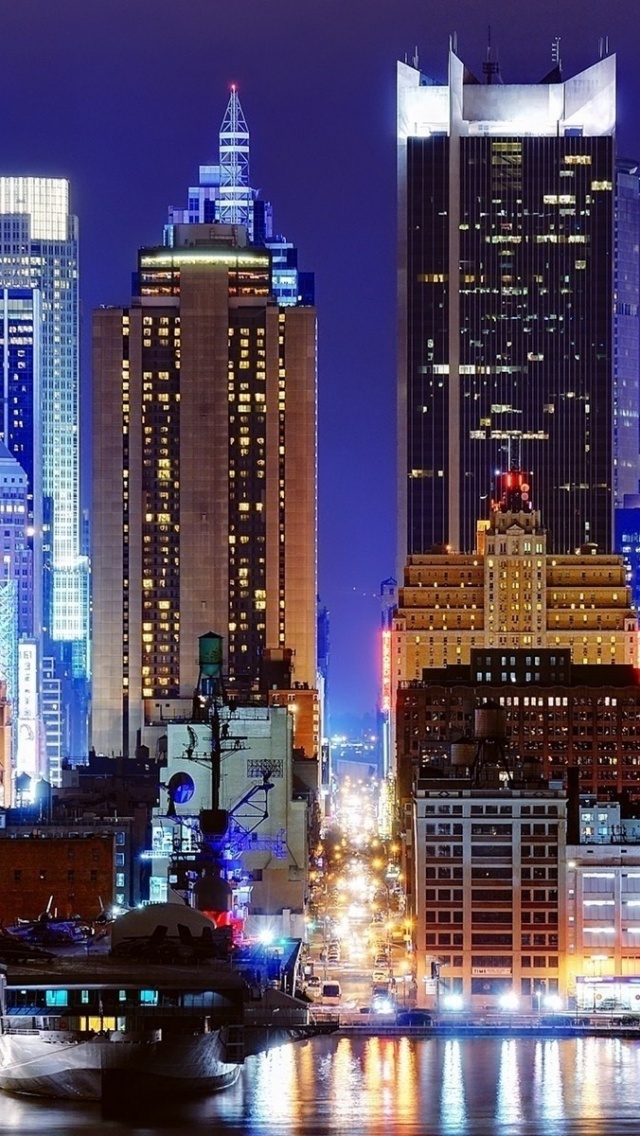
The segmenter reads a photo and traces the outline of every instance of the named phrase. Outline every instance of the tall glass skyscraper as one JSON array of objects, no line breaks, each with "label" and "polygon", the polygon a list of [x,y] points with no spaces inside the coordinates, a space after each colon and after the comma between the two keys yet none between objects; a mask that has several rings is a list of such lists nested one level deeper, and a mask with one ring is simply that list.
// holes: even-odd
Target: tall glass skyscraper
[{"label": "tall glass skyscraper", "polygon": [[[628,353],[637,345],[638,180],[629,164],[615,165],[615,58],[606,57],[576,77],[563,81],[559,65],[538,84],[501,84],[495,63],[485,65],[485,82],[479,82],[451,50],[447,85],[438,84],[408,64],[398,64],[399,314],[399,560],[442,544],[467,552],[474,548],[476,519],[487,513],[497,470],[516,468],[532,472],[552,550],[565,553],[591,541],[607,551],[613,547],[613,505],[638,487],[638,371]],[[635,240],[615,242],[635,224]],[[614,281],[625,291],[614,305]]]},{"label": "tall glass skyscraper", "polygon": [[83,728],[80,692],[77,685],[86,683],[86,652],[88,605],[88,561],[80,553],[78,225],[69,208],[69,183],[62,178],[10,176],[0,177],[0,312],[2,319],[0,353],[3,383],[2,441],[26,472],[30,540],[34,554],[32,635],[38,643],[40,658],[53,655],[68,684],[68,737],[82,747]]}]

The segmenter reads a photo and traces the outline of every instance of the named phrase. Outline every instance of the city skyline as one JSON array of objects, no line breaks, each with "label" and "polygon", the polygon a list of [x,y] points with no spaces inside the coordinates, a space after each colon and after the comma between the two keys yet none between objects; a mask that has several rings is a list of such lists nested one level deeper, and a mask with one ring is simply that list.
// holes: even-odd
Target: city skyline
[{"label": "city skyline", "polygon": [[[54,12],[10,13],[8,35],[16,49],[8,61],[8,126],[2,173],[57,174],[71,179],[72,211],[80,216],[85,400],[88,378],[87,332],[92,307],[127,302],[129,277],[139,245],[155,243],[169,201],[180,201],[201,160],[213,157],[220,113],[231,82],[237,82],[251,130],[255,181],[277,208],[279,223],[300,249],[301,263],[316,273],[319,322],[320,470],[320,597],[330,610],[332,650],[330,690],[334,715],[372,710],[375,706],[380,582],[397,572],[395,528],[395,245],[394,75],[396,60],[412,56],[417,43],[421,69],[442,79],[449,34],[458,30],[460,53],[479,69],[486,47],[488,21],[505,77],[533,83],[551,62],[551,40],[560,34],[566,74],[578,72],[598,60],[598,37],[608,32],[611,51],[618,50],[621,130],[618,153],[634,158],[640,150],[632,111],[640,92],[630,52],[624,50],[638,17],[613,3],[604,28],[599,14],[569,2],[560,13],[552,4],[540,3],[539,36],[520,44],[508,5],[459,3],[428,20],[418,3],[391,13],[385,5],[348,4],[339,38],[332,35],[325,8],[292,12],[285,3],[246,2],[221,32],[210,4],[197,3],[181,26],[182,51],[176,56],[171,6],[141,2],[134,13],[122,2],[88,13],[85,5],[66,0]],[[172,68],[173,81],[163,90],[144,82],[144,67]],[[32,70],[29,93],[19,81],[27,59],[44,55],[58,66]],[[270,59],[263,45],[271,40],[278,47]],[[580,37],[573,31],[580,15]]]}]

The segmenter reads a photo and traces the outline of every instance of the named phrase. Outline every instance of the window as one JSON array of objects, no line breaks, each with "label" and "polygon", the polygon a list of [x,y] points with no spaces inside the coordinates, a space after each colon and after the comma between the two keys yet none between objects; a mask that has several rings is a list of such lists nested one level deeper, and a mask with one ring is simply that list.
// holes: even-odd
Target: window
[{"label": "window", "polygon": [[45,995],[45,1003],[47,1007],[68,1007],[68,990],[46,990]]}]

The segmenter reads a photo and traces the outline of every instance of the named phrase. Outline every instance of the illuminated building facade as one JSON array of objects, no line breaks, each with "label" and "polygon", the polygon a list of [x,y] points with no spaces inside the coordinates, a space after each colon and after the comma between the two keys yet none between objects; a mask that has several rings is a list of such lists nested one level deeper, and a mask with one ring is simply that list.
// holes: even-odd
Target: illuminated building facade
[{"label": "illuminated building facade", "polygon": [[418,990],[423,1004],[441,1008],[446,995],[458,995],[468,1009],[498,1008],[504,995],[511,995],[525,1013],[538,1009],[537,994],[544,983],[545,993],[554,994],[560,990],[565,927],[560,915],[564,908],[566,829],[566,800],[562,792],[547,790],[473,790],[459,780],[424,780],[417,783],[413,804],[414,881],[416,926],[415,937]]},{"label": "illuminated building facade", "polygon": [[393,650],[397,765],[406,792],[410,791],[411,773],[446,749],[448,743],[467,733],[475,699],[494,699],[507,708],[510,741],[514,755],[542,762],[545,776],[560,779],[567,765],[580,764],[585,790],[636,788],[640,773],[636,721],[640,692],[634,672],[637,661],[637,621],[621,555],[601,555],[590,545],[573,555],[550,555],[539,511],[532,508],[529,483],[516,471],[502,477],[503,494],[493,506],[490,522],[478,524],[478,552],[469,555],[445,551],[409,558],[393,624]]},{"label": "illuminated building facade", "polygon": [[39,643],[33,636],[34,616],[40,608],[42,572],[39,565],[37,589],[34,585],[33,552],[29,536],[32,521],[29,479],[20,465],[4,444],[0,441],[0,549],[2,556],[0,567],[0,672],[4,683],[6,696],[11,705],[11,777],[26,773],[34,783],[40,775],[48,776],[49,770],[42,762],[41,727],[39,709],[40,686]]},{"label": "illuminated building facade", "polygon": [[[0,177],[0,284],[5,287],[4,311],[5,327],[15,319],[15,371],[9,353],[5,352],[5,395],[14,396],[24,404],[23,418],[16,417],[14,400],[4,416],[5,443],[33,479],[34,510],[41,507],[44,527],[48,529],[46,575],[50,579],[44,615],[45,625],[52,642],[78,642],[86,638],[86,561],[80,557],[78,298],[78,243],[77,220],[69,211],[69,183],[62,178]],[[36,455],[42,450],[41,488],[42,506],[36,506]],[[21,298],[23,313],[15,310]],[[40,406],[39,424],[34,408]],[[23,318],[22,332],[16,325]],[[23,289],[22,297],[13,289]]]},{"label": "illuminated building facade", "polygon": [[29,488],[27,475],[19,463],[4,444],[0,441],[0,549],[2,553],[2,562],[0,566],[0,585],[13,584],[15,591],[15,616],[14,637],[16,644],[19,637],[33,634],[34,616],[34,597],[33,558],[28,534],[29,522]]},{"label": "illuminated building facade", "polygon": [[637,623],[621,555],[602,555],[590,544],[571,555],[554,555],[547,551],[547,539],[540,512],[521,500],[523,486],[530,487],[518,471],[502,477],[503,496],[492,505],[490,521],[478,523],[476,553],[462,554],[446,550],[408,557],[394,621],[394,688],[402,680],[421,679],[424,668],[469,664],[473,648],[505,648],[568,647],[574,664],[637,664]]},{"label": "illuminated building facade", "polygon": [[634,607],[640,611],[640,493],[624,494],[622,506],[616,509],[615,516],[616,549],[620,552],[626,562],[628,580],[632,591],[632,599]]},{"label": "illuminated building facade", "polygon": [[292,649],[294,684],[315,688],[316,662],[316,319],[314,308],[277,306],[272,295],[269,251],[247,244],[243,227],[194,223],[173,226],[171,246],[140,250],[137,294],[128,309],[100,309],[94,315],[93,618],[93,666],[92,745],[98,752],[135,754],[143,725],[156,717],[154,706],[192,698],[198,680],[197,639],[215,629],[225,640],[224,672],[231,697],[250,698],[259,688],[263,656],[268,649]]},{"label": "illuminated building facade", "polygon": [[[566,943],[566,984],[569,995],[575,996],[578,1008],[584,1010],[637,1011],[640,1000],[640,984],[638,978],[640,963],[640,845],[636,822],[628,822],[629,833],[625,832],[626,824],[620,821],[618,805],[618,832],[604,839],[587,838],[578,844],[567,846],[567,900],[563,911]],[[616,806],[602,804],[594,800],[591,806],[582,808],[582,814],[594,818]]]},{"label": "illuminated building facade", "polygon": [[392,768],[392,740],[393,736],[392,719],[393,694],[392,687],[392,636],[393,616],[397,600],[397,580],[391,577],[382,582],[380,587],[381,605],[381,685],[378,715],[378,725],[381,741],[381,775],[383,779],[390,775]]},{"label": "illuminated building facade", "polygon": [[78,260],[77,219],[69,212],[69,183],[61,178],[0,176],[0,355],[3,384],[2,440],[27,476],[28,544],[32,559],[32,583],[29,616],[21,597],[21,633],[35,637],[38,655],[37,690],[41,687],[41,659],[51,658],[64,688],[56,731],[64,733],[67,753],[85,753],[86,743],[88,592],[88,562],[80,547]]},{"label": "illuminated building facade", "polygon": [[565,82],[558,67],[537,85],[495,83],[497,64],[486,63],[487,82],[479,83],[454,53],[450,51],[448,84],[439,85],[408,64],[398,64],[399,310],[399,562],[444,543],[467,553],[474,545],[475,521],[484,511],[494,471],[514,465],[537,473],[540,503],[552,551],[566,554],[591,541],[607,552],[613,547],[613,509],[625,493],[637,490],[638,442],[638,180],[632,163],[615,163],[615,58],[610,56]]}]

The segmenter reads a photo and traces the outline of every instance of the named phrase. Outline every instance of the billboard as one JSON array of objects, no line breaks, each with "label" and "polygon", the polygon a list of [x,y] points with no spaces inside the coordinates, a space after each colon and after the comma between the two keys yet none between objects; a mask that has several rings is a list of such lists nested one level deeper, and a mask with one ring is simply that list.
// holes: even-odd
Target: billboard
[{"label": "billboard", "polygon": [[34,784],[39,774],[38,745],[38,669],[37,644],[33,641],[21,641],[18,645],[18,684],[17,743],[15,767],[16,775],[27,774]]}]

